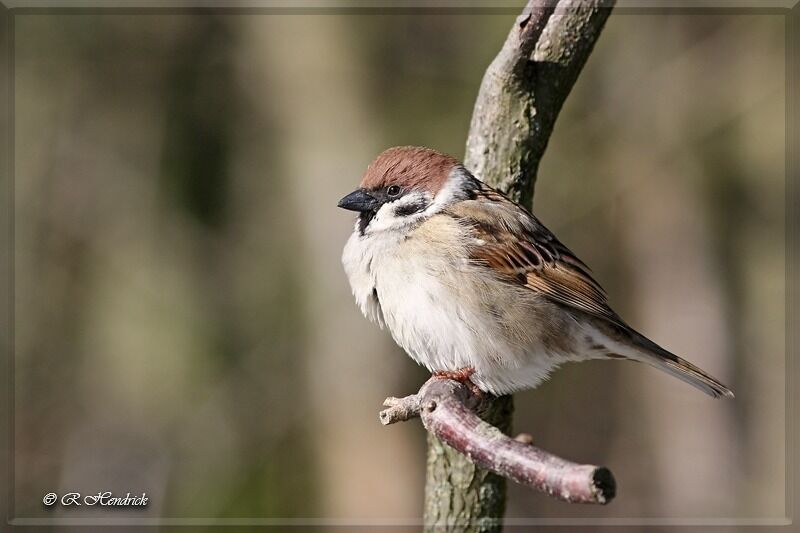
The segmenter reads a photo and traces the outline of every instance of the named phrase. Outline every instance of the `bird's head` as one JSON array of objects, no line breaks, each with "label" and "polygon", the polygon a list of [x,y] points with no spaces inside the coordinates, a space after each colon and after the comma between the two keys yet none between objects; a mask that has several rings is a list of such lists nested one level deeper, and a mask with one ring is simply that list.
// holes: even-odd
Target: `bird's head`
[{"label": "bird's head", "polygon": [[390,148],[379,155],[368,167],[358,189],[341,199],[337,205],[341,208],[359,212],[358,229],[362,235],[378,232],[407,230],[411,226],[436,213],[452,203],[469,197],[476,181],[455,158],[428,148],[406,146]]}]

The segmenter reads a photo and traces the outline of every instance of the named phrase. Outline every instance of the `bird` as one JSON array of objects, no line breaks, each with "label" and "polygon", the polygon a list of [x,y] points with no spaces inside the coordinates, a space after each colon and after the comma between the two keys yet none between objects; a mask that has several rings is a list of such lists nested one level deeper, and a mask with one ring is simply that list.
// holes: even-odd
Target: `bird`
[{"label": "bird", "polygon": [[713,397],[734,397],[733,391],[696,365],[668,351],[630,327],[610,306],[605,291],[592,275],[590,269],[527,209],[477,178],[454,157],[426,147],[403,146],[386,149],[368,167],[358,188],[341,199],[337,206],[357,213],[354,228],[343,249],[342,263],[357,305],[366,318],[389,331],[393,339],[411,358],[437,376],[465,382],[483,392],[498,396],[538,387],[563,363],[596,359],[623,359],[643,363],[664,371]]}]

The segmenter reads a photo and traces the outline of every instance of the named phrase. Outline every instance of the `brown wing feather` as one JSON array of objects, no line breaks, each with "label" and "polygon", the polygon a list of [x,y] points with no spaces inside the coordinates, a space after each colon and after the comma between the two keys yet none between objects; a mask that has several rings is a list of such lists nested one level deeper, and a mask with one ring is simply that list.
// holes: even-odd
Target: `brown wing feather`
[{"label": "brown wing feather", "polygon": [[475,240],[471,253],[471,259],[490,268],[499,276],[537,292],[562,305],[602,318],[620,326],[627,327],[619,316],[609,307],[605,291],[592,277],[587,266],[565,246],[531,213],[488,186],[482,185],[475,199],[461,202],[450,209],[450,214],[473,228]]},{"label": "brown wing feather", "polygon": [[[563,306],[605,320],[608,327],[604,328],[604,334],[629,347],[632,353],[624,356],[660,368],[715,397],[724,396],[733,397],[733,392],[717,380],[699,368],[662,348],[631,328],[609,307],[604,290],[592,277],[587,266],[581,261],[529,212],[496,191],[481,183],[472,200],[462,201],[451,206],[446,213],[473,230],[470,259],[489,268],[500,278],[527,288]],[[616,354],[608,353],[608,357],[620,357]]]}]

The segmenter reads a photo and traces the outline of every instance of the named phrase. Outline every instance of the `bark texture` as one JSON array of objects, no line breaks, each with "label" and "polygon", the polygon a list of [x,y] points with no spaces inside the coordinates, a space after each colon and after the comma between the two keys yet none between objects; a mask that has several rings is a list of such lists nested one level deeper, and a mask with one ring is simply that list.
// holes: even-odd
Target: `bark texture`
[{"label": "bark texture", "polygon": [[[486,183],[499,188],[524,205],[531,206],[538,167],[559,112],[603,28],[615,1],[607,0],[530,0],[512,27],[502,48],[485,73],[475,105],[466,147],[465,166]],[[429,433],[424,518],[427,530],[500,531],[505,507],[505,479],[476,465],[467,457]],[[507,434],[512,430],[513,399],[509,396],[487,400],[481,413],[482,419]]]},{"label": "bark texture", "polygon": [[499,188],[524,205],[531,205],[538,167],[559,112],[597,40],[614,4],[614,0],[564,0],[558,1],[531,0],[517,19],[500,51],[485,73],[473,113],[464,162],[466,167],[485,182]]},{"label": "bark texture", "polygon": [[[501,520],[505,513],[506,495],[506,482],[501,475],[476,465],[469,457],[442,441],[440,437],[429,431],[427,438],[428,443],[424,517],[426,531],[449,530],[489,532],[501,530]],[[512,396],[488,398],[480,413],[481,419],[488,425],[505,434],[511,433],[513,406]]]}]

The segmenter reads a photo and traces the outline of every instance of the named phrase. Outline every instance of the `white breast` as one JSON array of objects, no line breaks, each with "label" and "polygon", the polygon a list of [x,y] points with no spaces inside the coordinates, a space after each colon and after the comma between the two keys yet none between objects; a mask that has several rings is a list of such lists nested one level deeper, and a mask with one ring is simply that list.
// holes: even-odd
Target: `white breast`
[{"label": "white breast", "polygon": [[467,261],[467,234],[458,224],[446,217],[439,217],[428,221],[406,239],[390,232],[361,236],[356,230],[345,247],[343,261],[356,301],[366,317],[382,326],[386,325],[396,342],[416,361],[432,371],[453,370],[472,366],[477,371],[472,379],[483,389],[498,394],[536,386],[565,358],[548,350],[540,341],[542,328],[552,326],[537,319],[536,307],[520,289],[477,273],[476,267]]}]

